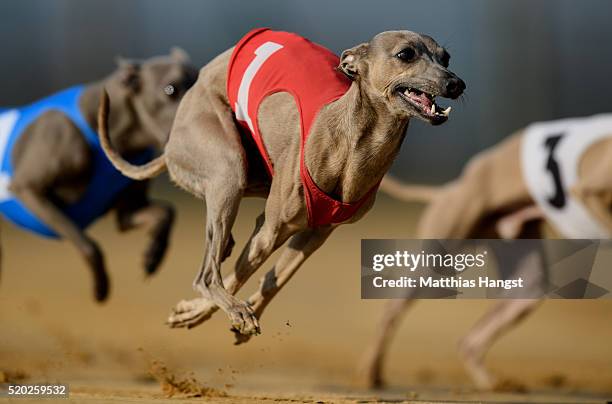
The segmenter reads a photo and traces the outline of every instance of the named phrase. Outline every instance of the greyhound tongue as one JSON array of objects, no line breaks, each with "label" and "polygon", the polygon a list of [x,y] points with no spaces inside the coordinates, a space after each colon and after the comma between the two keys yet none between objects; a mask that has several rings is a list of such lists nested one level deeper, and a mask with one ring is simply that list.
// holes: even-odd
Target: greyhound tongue
[{"label": "greyhound tongue", "polygon": [[424,110],[429,111],[431,108],[432,102],[427,96],[425,93],[418,94],[418,95],[410,91],[409,96],[410,98],[422,106]]}]

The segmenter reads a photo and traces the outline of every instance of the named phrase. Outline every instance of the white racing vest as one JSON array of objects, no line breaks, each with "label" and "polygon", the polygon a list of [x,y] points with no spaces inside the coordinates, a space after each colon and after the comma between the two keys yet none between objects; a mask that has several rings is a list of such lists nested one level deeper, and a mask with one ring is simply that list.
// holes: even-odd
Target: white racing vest
[{"label": "white racing vest", "polygon": [[569,192],[578,180],[578,171],[581,158],[586,150],[595,143],[608,137],[612,137],[612,114],[603,114],[585,118],[575,118],[532,124],[526,128],[522,139],[521,152],[521,166],[525,182],[531,195],[555,229],[565,238],[573,239],[609,239],[612,235],[590,212],[586,207]]}]

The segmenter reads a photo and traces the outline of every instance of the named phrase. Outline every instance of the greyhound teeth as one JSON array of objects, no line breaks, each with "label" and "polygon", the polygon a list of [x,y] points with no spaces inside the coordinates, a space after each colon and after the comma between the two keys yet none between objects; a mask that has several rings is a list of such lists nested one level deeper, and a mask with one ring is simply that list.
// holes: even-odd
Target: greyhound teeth
[{"label": "greyhound teeth", "polygon": [[451,111],[452,108],[449,105],[449,107],[442,111],[445,116],[448,116]]},{"label": "greyhound teeth", "polygon": [[431,114],[434,114],[436,109],[436,107],[435,103],[431,105],[431,111],[430,109]]}]

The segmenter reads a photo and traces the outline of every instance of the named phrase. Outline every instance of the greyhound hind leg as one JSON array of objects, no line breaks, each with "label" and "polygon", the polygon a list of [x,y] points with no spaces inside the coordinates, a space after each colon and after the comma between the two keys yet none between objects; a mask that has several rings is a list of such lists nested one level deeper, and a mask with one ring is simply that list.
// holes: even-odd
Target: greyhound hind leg
[{"label": "greyhound hind leg", "polygon": [[384,386],[384,382],[382,374],[386,355],[392,339],[396,332],[400,324],[401,316],[415,300],[413,299],[395,299],[388,302],[385,306],[383,315],[379,324],[374,342],[362,357],[358,370],[359,382],[369,388],[380,388]]},{"label": "greyhound hind leg", "polygon": [[503,333],[516,325],[537,307],[541,300],[535,299],[518,299],[516,300],[503,300],[497,303],[495,307],[476,323],[469,333],[459,342],[459,351],[463,359],[464,366],[470,375],[473,381],[478,388],[484,390],[489,390],[495,388],[496,384],[496,380],[492,374],[488,371],[484,365],[484,358],[489,349],[493,344]]},{"label": "greyhound hind leg", "polygon": [[545,270],[543,253],[539,245],[513,250],[512,257],[500,255],[501,251],[495,253],[507,268],[500,267],[500,275],[505,278],[514,278],[519,277],[523,279],[524,287],[520,295],[514,295],[515,299],[502,299],[474,325],[470,331],[459,343],[459,352],[463,359],[464,365],[478,389],[492,389],[496,387],[496,381],[483,364],[485,356],[493,344],[506,332],[514,327],[538,306],[544,291]]},{"label": "greyhound hind leg", "polygon": [[46,223],[58,234],[62,237],[72,242],[78,249],[86,260],[92,272],[94,279],[94,292],[96,300],[100,302],[104,301],[108,297],[109,291],[109,279],[105,267],[102,253],[96,243],[88,237],[50,201],[43,195],[27,187],[16,186],[13,191],[26,206]]},{"label": "greyhound hind leg", "polygon": [[528,206],[508,215],[504,216],[497,221],[496,226],[497,233],[504,239],[513,239],[519,237],[526,223],[535,220],[540,220],[544,218],[544,214],[538,205],[530,205]]},{"label": "greyhound hind leg", "polygon": [[[217,191],[206,196],[207,214],[206,236],[208,244],[207,252],[202,269],[194,281],[194,288],[200,292],[202,296],[219,306],[229,317],[233,328],[242,333],[259,333],[259,325],[251,309],[247,303],[240,300],[226,290],[221,273],[220,266],[230,239],[230,231],[236,216],[240,199],[242,195],[242,189],[236,189],[232,187],[226,187],[228,178],[224,178],[225,183],[213,188]],[[225,188],[222,192],[219,188]]]},{"label": "greyhound hind leg", "polygon": [[154,274],[159,267],[164,257],[167,250],[170,234],[174,220],[175,215],[174,208],[169,204],[159,201],[151,201],[146,194],[148,185],[148,182],[138,182],[129,187],[121,196],[116,206],[118,228],[122,232],[140,227],[144,227],[150,235],[150,242],[144,255],[144,269],[147,276]]}]

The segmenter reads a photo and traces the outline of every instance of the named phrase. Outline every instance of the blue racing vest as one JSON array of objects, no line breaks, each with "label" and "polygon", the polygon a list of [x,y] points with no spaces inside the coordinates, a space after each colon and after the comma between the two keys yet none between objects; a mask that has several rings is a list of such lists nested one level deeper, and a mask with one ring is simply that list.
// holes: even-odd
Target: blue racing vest
[{"label": "blue racing vest", "polygon": [[[46,237],[58,238],[57,234],[25,207],[8,189],[14,170],[12,159],[12,152],[16,143],[27,127],[44,113],[51,110],[60,111],[69,118],[80,131],[91,148],[92,154],[92,174],[86,190],[80,199],[74,203],[58,207],[83,230],[85,228],[108,211],[118,194],[134,181],[122,175],[109,161],[102,150],[97,133],[90,127],[80,111],[79,102],[84,86],[80,85],[62,91],[24,107],[8,109],[0,109],[0,212],[5,218],[18,226]],[[135,163],[141,163],[153,156],[150,150],[131,161]]]}]

